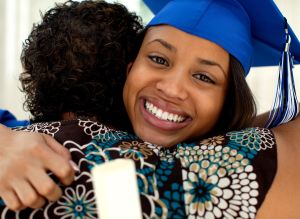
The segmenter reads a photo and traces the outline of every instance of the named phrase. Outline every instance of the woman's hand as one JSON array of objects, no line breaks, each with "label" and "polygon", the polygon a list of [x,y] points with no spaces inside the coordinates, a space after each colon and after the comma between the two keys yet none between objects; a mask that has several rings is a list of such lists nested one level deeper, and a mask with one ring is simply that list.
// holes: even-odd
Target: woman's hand
[{"label": "woman's hand", "polygon": [[62,192],[58,185],[51,179],[47,173],[48,170],[58,177],[63,184],[68,185],[74,180],[74,170],[70,163],[71,157],[69,151],[51,137],[44,134],[18,131],[14,131],[0,124],[0,196],[10,210],[20,210],[27,207],[34,208],[39,208],[43,206],[46,199],[53,201],[57,200],[62,194]]}]

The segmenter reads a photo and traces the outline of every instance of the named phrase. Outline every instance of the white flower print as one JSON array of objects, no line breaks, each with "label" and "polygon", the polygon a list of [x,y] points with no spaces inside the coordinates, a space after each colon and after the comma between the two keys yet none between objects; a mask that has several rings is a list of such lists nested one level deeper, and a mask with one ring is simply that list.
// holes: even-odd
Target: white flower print
[{"label": "white flower print", "polygon": [[247,147],[253,150],[253,149],[257,151],[264,150],[269,149],[267,148],[272,148],[275,143],[273,135],[271,131],[267,129],[257,128],[248,128],[244,130],[231,132],[227,133],[227,135],[231,141],[235,141],[236,142],[242,146]]},{"label": "white flower print", "polygon": [[62,219],[89,219],[87,218],[97,219],[95,197],[93,193],[93,190],[88,190],[90,191],[86,192],[86,188],[82,185],[81,184],[76,186],[76,191],[71,187],[67,187],[64,192],[65,193],[63,197],[59,199],[57,203],[62,206],[57,206],[54,210],[54,214],[58,215]]},{"label": "white flower print", "polygon": [[[183,169],[183,186],[185,193],[186,212],[191,218],[195,217],[206,218],[235,218],[239,217],[246,218],[254,218],[256,211],[255,205],[257,204],[258,188],[258,184],[256,181],[256,174],[252,172],[254,168],[249,164],[249,160],[245,158],[235,150],[228,147],[224,147],[218,146],[202,147],[202,151],[197,145],[196,147],[197,151],[201,151],[201,155],[198,155],[198,159],[196,159],[192,148],[187,149],[189,156],[181,159],[187,169]],[[181,155],[186,154],[181,151]]]},{"label": "white flower print", "polygon": [[88,120],[84,121],[85,120],[79,120],[78,126],[79,124],[79,126],[84,128],[84,132],[88,135],[92,136],[93,137],[101,135],[99,134],[103,134],[107,133],[108,130],[110,130],[109,128],[102,124]]},{"label": "white flower print", "polygon": [[47,122],[43,123],[37,123],[30,125],[26,127],[21,127],[13,129],[15,130],[21,130],[31,132],[38,132],[53,136],[58,132],[61,126],[61,122]]}]

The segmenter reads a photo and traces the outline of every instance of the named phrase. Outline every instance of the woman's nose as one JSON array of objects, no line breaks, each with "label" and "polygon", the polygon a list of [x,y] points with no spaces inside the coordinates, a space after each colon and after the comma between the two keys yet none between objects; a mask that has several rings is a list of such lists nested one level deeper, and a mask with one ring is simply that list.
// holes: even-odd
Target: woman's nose
[{"label": "woman's nose", "polygon": [[163,75],[161,77],[156,84],[156,88],[160,91],[166,95],[166,97],[179,99],[181,100],[185,100],[188,96],[187,90],[185,86],[186,83],[185,83],[187,79],[179,72],[177,72],[177,74],[170,73],[166,73]]}]

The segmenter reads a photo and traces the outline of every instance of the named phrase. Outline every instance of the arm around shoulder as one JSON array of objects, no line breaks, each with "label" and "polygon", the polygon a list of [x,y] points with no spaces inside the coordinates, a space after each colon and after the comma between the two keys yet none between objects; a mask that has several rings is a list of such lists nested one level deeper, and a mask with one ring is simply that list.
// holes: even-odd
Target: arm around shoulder
[{"label": "arm around shoulder", "polygon": [[300,212],[299,208],[300,204],[300,131],[300,116],[298,115],[294,120],[279,126],[272,129],[276,140],[277,148],[277,164],[278,164],[276,176],[263,204],[259,211],[257,218],[272,218],[276,219],[285,218],[289,218],[294,219],[299,218]]},{"label": "arm around shoulder", "polygon": [[288,149],[293,149],[294,152],[300,151],[300,145],[299,147],[300,139],[300,115],[298,115],[295,119],[285,124],[283,124],[277,127],[272,128],[272,130],[274,133],[277,143],[278,146],[281,146],[286,145],[284,146]]},{"label": "arm around shoulder", "polygon": [[[51,201],[55,201],[60,197],[62,193],[59,187],[47,173],[47,171],[53,172],[60,180],[63,184],[68,185],[74,180],[74,171],[69,162],[71,158],[69,151],[49,136],[39,133],[33,133],[21,131],[14,131],[0,124],[0,164],[1,168],[0,175],[0,195],[7,207],[13,210],[19,210],[25,207],[40,208],[45,202],[45,198]],[[30,200],[26,197],[34,197]],[[50,190],[46,188],[52,188]]]}]

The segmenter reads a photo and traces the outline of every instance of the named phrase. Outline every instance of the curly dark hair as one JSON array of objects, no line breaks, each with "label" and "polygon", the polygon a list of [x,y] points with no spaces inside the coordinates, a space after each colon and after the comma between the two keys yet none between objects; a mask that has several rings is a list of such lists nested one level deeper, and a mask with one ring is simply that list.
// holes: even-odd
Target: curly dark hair
[{"label": "curly dark hair", "polygon": [[137,51],[135,43],[138,34],[143,28],[140,17],[128,11],[125,6],[115,3],[108,3],[99,0],[93,1],[87,0],[82,2],[68,1],[63,4],[57,4],[42,16],[42,22],[34,25],[28,38],[23,45],[21,60],[24,70],[20,75],[20,79],[25,96],[24,106],[33,116],[32,121],[39,122],[58,120],[62,119],[62,113],[71,112],[78,116],[95,117],[100,121],[119,128],[125,124],[130,124],[123,104],[122,91],[126,76],[127,64],[135,58]]}]

